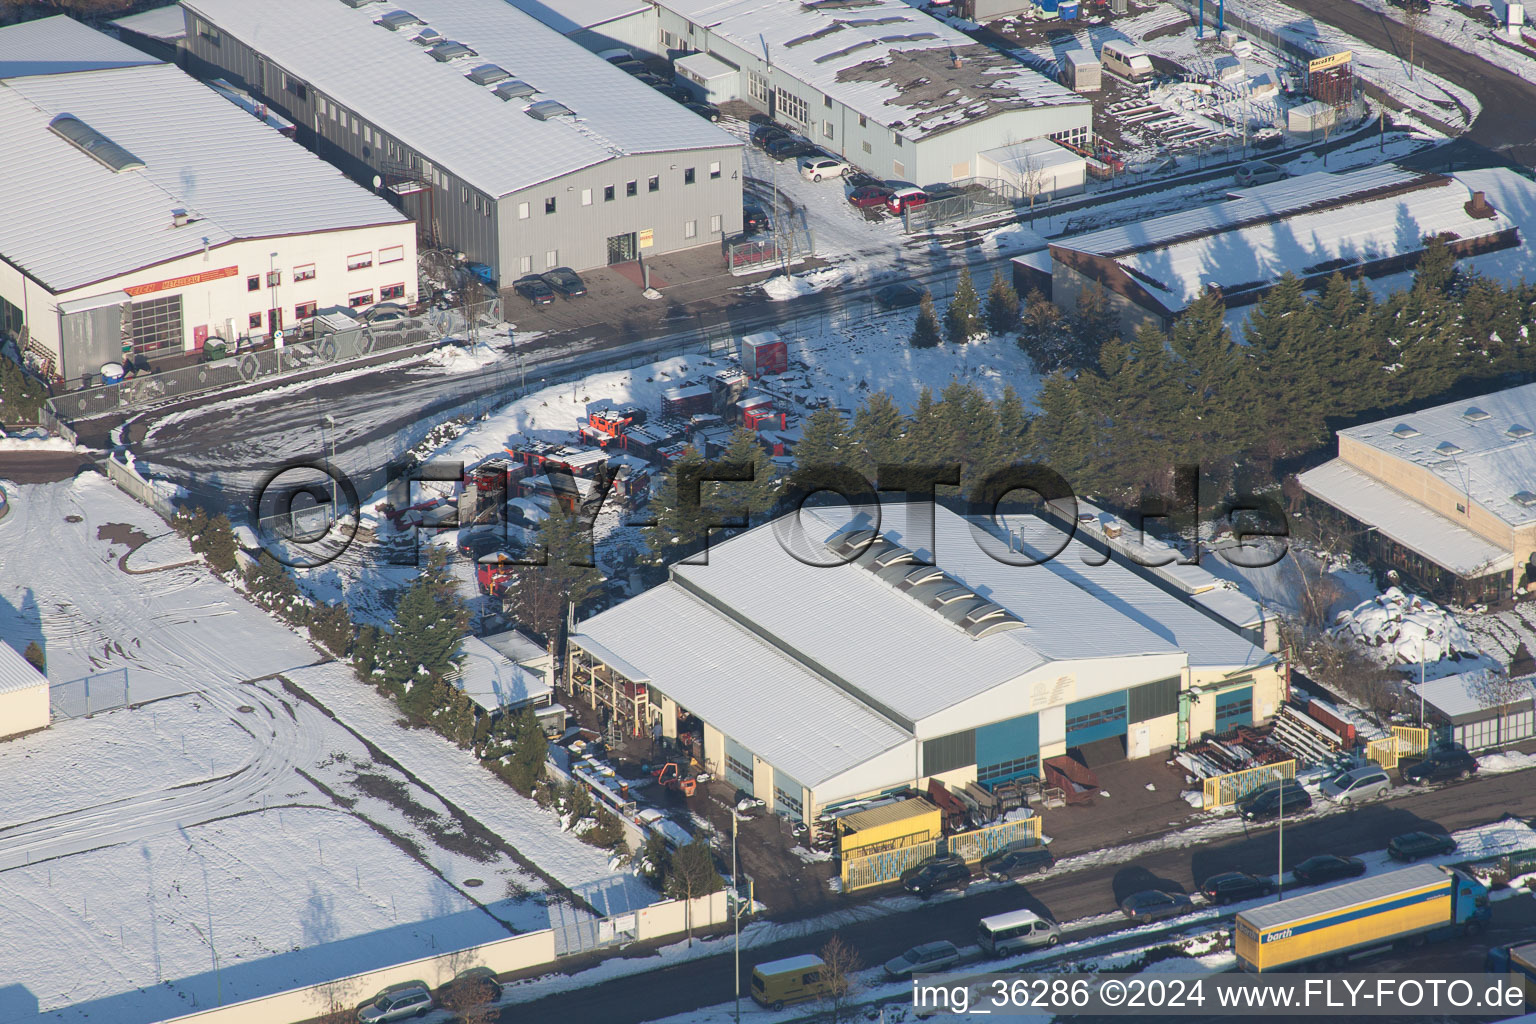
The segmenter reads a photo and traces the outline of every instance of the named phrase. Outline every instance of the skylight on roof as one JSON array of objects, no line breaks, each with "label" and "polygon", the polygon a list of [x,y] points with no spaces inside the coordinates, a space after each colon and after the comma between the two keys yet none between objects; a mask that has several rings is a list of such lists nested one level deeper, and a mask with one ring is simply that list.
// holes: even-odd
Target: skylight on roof
[{"label": "skylight on roof", "polygon": [[72,115],[62,114],[50,120],[49,129],[56,134],[115,173],[145,168],[144,162],[98,131]]},{"label": "skylight on roof", "polygon": [[424,47],[431,47],[443,41],[443,37],[439,31],[430,27],[426,27],[418,34],[413,38],[413,42]]},{"label": "skylight on roof", "polygon": [[1439,454],[1448,456],[1452,456],[1463,453],[1464,449],[1453,441],[1444,441],[1437,445],[1435,451]]},{"label": "skylight on roof", "polygon": [[1469,406],[1463,413],[1463,417],[1470,421],[1480,421],[1490,418],[1490,414],[1481,408],[1474,406]]},{"label": "skylight on roof", "polygon": [[392,31],[397,31],[402,28],[423,23],[421,19],[407,11],[397,9],[388,11],[374,22]]},{"label": "skylight on roof", "polygon": [[485,64],[476,67],[465,76],[475,83],[482,86],[491,85],[511,78],[511,73],[497,64]]},{"label": "skylight on roof", "polygon": [[493,93],[504,101],[536,95],[537,90],[527,82],[516,79],[497,84],[493,89]]},{"label": "skylight on roof", "polygon": [[1506,435],[1512,438],[1521,439],[1529,437],[1533,434],[1532,429],[1520,424],[1513,424],[1505,431]]},{"label": "skylight on roof", "polygon": [[430,47],[427,52],[437,61],[445,63],[468,56],[474,56],[476,52],[466,45],[455,41],[444,41]]},{"label": "skylight on roof", "polygon": [[1528,490],[1522,490],[1512,495],[1512,500],[1524,507],[1529,507],[1536,506],[1536,494]]},{"label": "skylight on roof", "polygon": [[530,116],[543,122],[557,117],[574,115],[574,111],[559,102],[552,100],[544,100],[532,104],[524,111]]},{"label": "skylight on roof", "polygon": [[1405,422],[1396,425],[1391,432],[1394,436],[1403,439],[1419,436],[1421,432],[1416,428]]}]

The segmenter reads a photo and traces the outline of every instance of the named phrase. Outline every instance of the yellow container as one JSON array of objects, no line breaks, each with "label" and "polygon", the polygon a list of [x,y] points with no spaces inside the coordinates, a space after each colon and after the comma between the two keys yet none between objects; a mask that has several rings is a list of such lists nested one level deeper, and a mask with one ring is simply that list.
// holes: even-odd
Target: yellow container
[{"label": "yellow container", "polygon": [[866,811],[862,811],[836,820],[840,855],[845,858],[851,856],[866,856],[902,847],[916,845],[938,839],[942,833],[942,817],[938,807],[926,799],[914,798]]}]

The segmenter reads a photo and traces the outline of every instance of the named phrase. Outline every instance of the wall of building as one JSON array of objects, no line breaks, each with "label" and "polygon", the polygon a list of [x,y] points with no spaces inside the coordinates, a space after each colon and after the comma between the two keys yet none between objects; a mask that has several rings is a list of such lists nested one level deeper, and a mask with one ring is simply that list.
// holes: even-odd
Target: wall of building
[{"label": "wall of building", "polygon": [[[499,202],[500,247],[493,264],[499,267],[503,286],[525,273],[540,273],[554,266],[568,266],[580,271],[609,264],[608,237],[634,233],[640,254],[651,257],[702,246],[720,246],[723,239],[742,231],[742,149],[737,146],[706,150],[690,150],[622,157],[509,195]],[[635,182],[636,196],[627,195],[628,182]],[[657,192],[648,189],[651,177],[657,178]],[[548,200],[555,200],[554,213],[546,213]],[[693,183],[687,183],[688,170],[693,170]],[[652,245],[643,247],[647,231]]]},{"label": "wall of building", "polygon": [[1216,730],[1216,695],[1231,690],[1251,685],[1253,691],[1252,714],[1255,723],[1260,723],[1273,716],[1279,704],[1283,687],[1283,675],[1277,666],[1268,666],[1249,672],[1236,674],[1218,669],[1192,670],[1190,674],[1190,689],[1198,692],[1198,698],[1192,702],[1190,709],[1190,741]]},{"label": "wall of building", "polygon": [[[1051,280],[1052,284],[1051,293],[1052,301],[1060,308],[1067,311],[1074,310],[1081,294],[1098,286],[1098,282],[1077,270],[1064,264],[1059,260],[1053,260]],[[1125,296],[1107,288],[1103,290],[1106,303],[1119,316],[1119,328],[1122,337],[1133,337],[1142,324],[1151,323],[1160,327],[1164,326],[1161,317],[1132,301]]]},{"label": "wall of building", "polygon": [[6,737],[45,728],[50,724],[51,718],[48,684],[44,683],[0,694],[0,737]]},{"label": "wall of building", "polygon": [[648,8],[632,15],[569,33],[568,38],[594,53],[623,46],[639,56],[654,49],[658,35],[658,14],[654,8]]},{"label": "wall of building", "polygon": [[725,763],[724,733],[706,721],[703,724],[703,738],[705,762],[704,766],[705,770],[713,774],[722,774]]}]

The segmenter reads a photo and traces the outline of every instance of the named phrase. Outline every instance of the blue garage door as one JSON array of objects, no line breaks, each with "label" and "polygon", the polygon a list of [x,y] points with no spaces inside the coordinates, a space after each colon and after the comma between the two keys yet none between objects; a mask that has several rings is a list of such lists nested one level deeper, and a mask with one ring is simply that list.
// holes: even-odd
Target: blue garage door
[{"label": "blue garage door", "polygon": [[978,782],[987,787],[1027,775],[1039,776],[1038,716],[1032,714],[980,727],[975,730],[975,750]]},{"label": "blue garage door", "polygon": [[753,756],[748,750],[728,737],[724,737],[724,744],[726,761],[724,774],[728,782],[749,794],[753,793]]},{"label": "blue garage door", "polygon": [[1253,721],[1252,706],[1252,686],[1232,690],[1216,695],[1215,732],[1221,735],[1239,726],[1252,725]]},{"label": "blue garage door", "polygon": [[803,787],[795,780],[775,769],[773,777],[774,783],[775,811],[783,816],[798,820],[803,817]]},{"label": "blue garage door", "polygon": [[1065,739],[1067,747],[1080,746],[1098,740],[1125,735],[1127,730],[1127,693],[1123,690],[1070,704],[1066,708],[1066,730]]}]

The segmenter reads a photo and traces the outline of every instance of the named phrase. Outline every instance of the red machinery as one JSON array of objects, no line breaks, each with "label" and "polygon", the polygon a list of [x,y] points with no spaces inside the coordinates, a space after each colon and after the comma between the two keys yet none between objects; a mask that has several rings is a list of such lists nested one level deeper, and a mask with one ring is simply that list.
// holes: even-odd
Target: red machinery
[{"label": "red machinery", "polygon": [[692,776],[684,776],[676,762],[668,762],[655,772],[656,782],[663,787],[681,792],[685,798],[694,796],[697,786],[697,780]]}]

